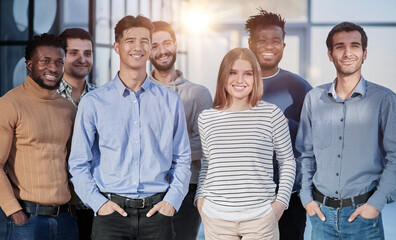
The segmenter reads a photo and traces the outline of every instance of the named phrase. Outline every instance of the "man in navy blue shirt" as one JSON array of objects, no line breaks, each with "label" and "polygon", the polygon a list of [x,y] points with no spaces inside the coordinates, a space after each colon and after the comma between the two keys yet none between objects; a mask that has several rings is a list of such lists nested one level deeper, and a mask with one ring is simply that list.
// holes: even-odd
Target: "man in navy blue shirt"
[{"label": "man in navy blue shirt", "polygon": [[[282,58],[284,48],[286,45],[284,41],[285,35],[285,22],[280,15],[268,12],[264,10],[260,9],[259,14],[250,17],[247,21],[245,27],[250,34],[249,43],[249,47],[255,54],[260,64],[264,86],[263,100],[277,105],[283,112],[288,121],[295,159],[300,155],[295,149],[295,140],[304,98],[306,93],[312,88],[308,82],[299,76],[283,69],[278,66]],[[298,196],[301,179],[300,165],[297,165],[296,178],[288,209],[283,214],[279,222],[280,239],[285,240],[289,239],[294,240],[298,239],[303,240],[305,227],[306,213]],[[278,185],[279,179],[277,161],[274,160],[274,180]],[[276,158],[274,153],[274,159]]]},{"label": "man in navy blue shirt", "polygon": [[304,102],[296,143],[297,149],[301,152],[302,170],[303,176],[300,196],[310,218],[312,226],[312,239],[384,239],[381,211],[386,203],[391,201],[391,196],[395,189],[396,165],[396,97],[395,93],[386,88],[365,80],[361,74],[361,67],[367,56],[367,36],[362,27],[349,22],[344,22],[335,26],[330,32],[327,38],[328,57],[337,70],[337,77],[333,82],[317,87],[308,93]]}]

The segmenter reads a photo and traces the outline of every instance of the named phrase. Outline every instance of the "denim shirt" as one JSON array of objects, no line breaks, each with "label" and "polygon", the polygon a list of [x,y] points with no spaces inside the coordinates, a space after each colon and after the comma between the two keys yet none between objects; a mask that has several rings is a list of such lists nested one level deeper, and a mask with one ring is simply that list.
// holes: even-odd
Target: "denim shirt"
[{"label": "denim shirt", "polygon": [[313,200],[312,193],[313,184],[322,193],[327,196],[345,199],[363,194],[372,190],[377,189],[368,201],[370,205],[381,211],[387,201],[390,201],[391,195],[395,191],[396,167],[396,95],[391,90],[367,81],[362,77],[349,98],[344,100],[338,97],[335,91],[335,81],[318,87],[309,92],[304,101],[296,142],[297,149],[301,152],[301,156],[298,160],[302,165],[302,189],[300,195],[304,206]]},{"label": "denim shirt", "polygon": [[112,193],[131,198],[145,198],[161,192],[166,192],[164,199],[178,210],[187,191],[190,178],[190,148],[183,106],[179,96],[174,92],[153,82],[147,77],[139,90],[135,93],[124,86],[118,75],[108,83],[85,95],[80,102],[76,118],[69,161],[69,169],[76,192],[84,203],[88,204],[95,212],[108,200],[99,192]]}]

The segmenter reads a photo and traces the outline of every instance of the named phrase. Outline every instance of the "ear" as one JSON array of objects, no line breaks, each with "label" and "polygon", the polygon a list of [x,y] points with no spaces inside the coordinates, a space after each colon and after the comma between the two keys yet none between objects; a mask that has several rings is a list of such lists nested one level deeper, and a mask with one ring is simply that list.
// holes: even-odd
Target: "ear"
[{"label": "ear", "polygon": [[363,54],[363,61],[366,60],[367,56],[367,50],[366,48]]},{"label": "ear", "polygon": [[328,56],[330,61],[333,62],[333,58],[331,54],[331,52],[332,51],[328,50]]},{"label": "ear", "polygon": [[29,72],[29,76],[30,75],[32,68],[32,63],[33,65],[32,60],[27,60],[26,63],[26,68],[27,68]]},{"label": "ear", "polygon": [[113,45],[113,48],[118,55],[119,53],[119,42],[115,41]]},{"label": "ear", "polygon": [[252,49],[252,45],[253,43],[251,37],[249,37],[248,41],[249,49]]}]

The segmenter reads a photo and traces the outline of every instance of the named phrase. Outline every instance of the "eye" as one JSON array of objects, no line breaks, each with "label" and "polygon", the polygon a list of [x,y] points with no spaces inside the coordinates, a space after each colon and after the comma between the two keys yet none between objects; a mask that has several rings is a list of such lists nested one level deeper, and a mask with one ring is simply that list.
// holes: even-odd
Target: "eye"
[{"label": "eye", "polygon": [[65,65],[64,64],[64,62],[62,61],[56,61],[56,65],[61,66]]},{"label": "eye", "polygon": [[77,55],[77,52],[70,52],[69,54],[73,56]]},{"label": "eye", "polygon": [[88,57],[92,56],[92,52],[87,52],[84,54],[87,58]]},{"label": "eye", "polygon": [[245,75],[249,76],[253,76],[253,72],[246,72],[247,73]]},{"label": "eye", "polygon": [[238,73],[235,71],[230,71],[230,75],[236,75]]},{"label": "eye", "polygon": [[157,45],[152,45],[152,50],[155,50],[159,47]]}]

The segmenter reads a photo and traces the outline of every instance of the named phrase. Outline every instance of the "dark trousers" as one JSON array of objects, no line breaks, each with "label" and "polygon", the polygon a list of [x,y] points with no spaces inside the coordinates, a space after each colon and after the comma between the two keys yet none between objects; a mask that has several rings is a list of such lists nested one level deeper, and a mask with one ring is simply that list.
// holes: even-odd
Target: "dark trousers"
[{"label": "dark trousers", "polygon": [[7,229],[7,218],[3,210],[0,207],[0,240],[5,240]]},{"label": "dark trousers", "polygon": [[76,209],[77,222],[79,234],[79,240],[89,240],[91,239],[92,225],[94,215],[93,210],[89,209],[78,209],[77,211]]},{"label": "dark trousers", "polygon": [[117,211],[109,215],[101,216],[98,215],[94,217],[92,233],[92,239],[97,240],[138,240],[173,240],[175,235],[173,229],[173,217],[165,216],[157,212],[149,218],[145,216],[152,207],[152,206],[140,209],[132,208],[124,208],[128,215],[127,217],[123,217]]},{"label": "dark trousers", "polygon": [[304,234],[306,223],[306,213],[305,209],[302,205],[300,198],[298,197],[298,193],[292,193],[290,200],[289,207],[283,214],[279,222],[280,240],[304,240]]},{"label": "dark trousers", "polygon": [[196,191],[196,188],[194,189],[190,187],[190,189],[188,193],[184,199],[180,208],[178,212],[174,215],[173,220],[175,230],[176,234],[176,240],[195,240],[198,234],[199,229],[201,220],[199,213],[197,209],[194,205],[194,199]]}]

